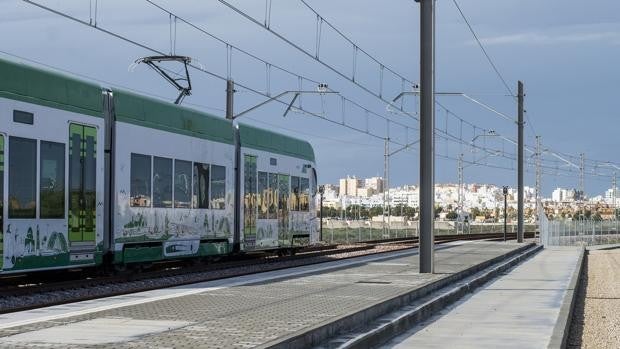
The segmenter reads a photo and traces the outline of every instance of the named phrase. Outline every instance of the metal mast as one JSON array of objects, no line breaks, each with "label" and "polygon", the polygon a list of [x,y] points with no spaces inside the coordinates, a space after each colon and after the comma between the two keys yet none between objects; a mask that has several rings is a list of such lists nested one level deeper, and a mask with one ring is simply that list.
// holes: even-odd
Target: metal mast
[{"label": "metal mast", "polygon": [[388,173],[388,169],[389,147],[389,136],[385,138],[384,149],[384,167],[383,190],[383,214],[382,219],[383,235],[385,236],[387,230],[386,228],[385,219],[387,212],[387,191],[388,179],[387,181]]},{"label": "metal mast", "polygon": [[536,136],[536,173],[535,206],[536,210],[535,211],[536,222],[538,223],[538,214],[541,207],[542,174],[541,161],[541,136]]},{"label": "metal mast", "polygon": [[616,210],[617,190],[617,175],[616,171],[613,172],[612,183],[612,195],[614,214],[614,221],[616,218]]},{"label": "metal mast", "polygon": [[585,207],[584,203],[585,195],[585,179],[584,181],[585,175],[585,154],[581,152],[580,157],[580,164],[579,171],[580,169],[579,180],[579,204],[581,205],[582,211],[583,219],[585,219]]},{"label": "metal mast", "polygon": [[464,190],[463,185],[464,187],[464,174],[463,157],[463,153],[460,152],[458,162],[458,192],[457,215],[457,221],[456,225],[457,229],[457,234],[464,233],[463,220],[462,222],[463,216],[463,210]]},{"label": "metal mast", "polygon": [[420,190],[420,237],[419,241],[420,261],[420,273],[434,273],[434,165],[435,145],[434,134],[435,112],[435,11],[435,0],[418,0],[421,6],[420,17],[420,109]]},{"label": "metal mast", "polygon": [[522,243],[524,236],[524,186],[523,182],[524,178],[524,121],[523,117],[524,111],[524,98],[523,83],[518,80],[518,155],[518,204],[517,242]]}]

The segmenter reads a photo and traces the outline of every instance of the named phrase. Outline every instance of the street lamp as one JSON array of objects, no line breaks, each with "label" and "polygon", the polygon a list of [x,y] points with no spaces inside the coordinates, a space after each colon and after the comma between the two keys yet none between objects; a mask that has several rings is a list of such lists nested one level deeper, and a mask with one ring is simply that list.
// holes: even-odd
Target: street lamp
[{"label": "street lamp", "polygon": [[318,190],[320,195],[320,214],[319,212],[320,220],[320,226],[319,237],[319,241],[322,241],[323,233],[323,206],[324,192],[325,190],[324,185],[320,185]]},{"label": "street lamp", "polygon": [[508,190],[508,186],[503,186],[504,204],[504,234],[503,238],[505,243],[507,239],[507,200]]}]

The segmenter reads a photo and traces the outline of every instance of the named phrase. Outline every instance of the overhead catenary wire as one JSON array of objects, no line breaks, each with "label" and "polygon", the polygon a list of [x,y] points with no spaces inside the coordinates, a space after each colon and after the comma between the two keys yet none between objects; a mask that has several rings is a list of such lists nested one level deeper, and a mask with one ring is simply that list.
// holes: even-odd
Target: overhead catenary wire
[{"label": "overhead catenary wire", "polygon": [[[86,26],[136,46],[159,55],[166,55],[163,51],[151,47],[147,45],[131,39],[110,30],[105,29],[100,26],[96,27],[78,18],[33,1],[29,0],[21,0],[30,4],[75,22]],[[366,132],[366,130],[337,122],[329,119],[319,114],[300,108],[294,108],[304,114],[319,118],[337,125],[366,134],[378,139],[384,139],[384,136],[370,132]],[[396,124],[405,128],[412,128],[414,127],[390,119],[373,111],[371,111],[361,106],[356,102],[350,100],[344,96],[344,100],[356,106],[368,111],[370,114]],[[203,73],[226,82],[227,78],[204,68],[193,64],[188,64],[192,68]],[[263,91],[260,91],[240,83],[236,83],[237,86],[253,93],[269,98],[269,95]],[[278,99],[273,100],[287,106],[289,102]]]},{"label": "overhead catenary wire", "polygon": [[[124,36],[105,29],[98,26],[96,27],[89,23],[39,4],[33,1],[22,0],[26,2],[67,18],[90,27],[117,38],[142,48],[159,54],[163,54],[162,52],[139,42],[130,39]],[[191,67],[216,78],[224,80],[227,78],[200,67]],[[336,122],[306,110],[299,110],[307,115],[318,117],[324,120],[329,121],[340,126],[343,126],[340,122]],[[239,87],[260,95],[265,96],[264,92],[255,90],[240,84]],[[347,128],[363,133],[368,134],[366,129],[353,127],[348,125],[343,125]],[[384,139],[384,137],[379,135],[370,135],[378,139]],[[592,175],[602,177],[603,175],[594,171]],[[462,136],[456,136],[462,144]],[[390,141],[391,143],[403,145],[403,143]],[[281,104],[285,104],[288,102],[278,100]],[[585,175],[590,176],[589,172]],[[412,128],[406,125],[404,126],[406,127]],[[606,161],[603,163],[610,163]],[[452,138],[454,135],[450,135]]]},{"label": "overhead catenary wire", "polygon": [[[246,51],[239,49],[207,32],[203,29],[195,25],[187,20],[168,10],[156,4],[152,1],[146,0],[147,2],[168,13],[170,17],[177,19],[187,24],[209,36],[227,45],[227,47],[234,48],[245,54],[247,54],[258,60],[265,62],[268,66],[270,63]],[[343,100],[357,107],[366,111],[366,115],[370,114],[384,119],[387,121],[388,119],[362,106],[357,102],[343,98]],[[127,40],[132,43],[137,44],[147,49],[154,50],[151,48],[107,30],[100,28],[96,28],[111,34],[117,37]],[[240,84],[238,85],[248,90],[265,96],[269,96],[269,93],[264,93]],[[218,78],[223,79],[223,77],[201,68],[194,67],[194,68]],[[353,128],[342,123],[337,123],[353,129],[357,131],[369,134],[368,128],[363,129],[359,128]],[[405,130],[412,129],[416,128],[395,121],[391,121],[395,124],[405,128]],[[307,79],[305,80],[316,82],[311,79],[306,78],[284,69],[280,67],[276,67],[285,71],[291,74],[297,76],[301,79]],[[313,113],[303,110],[304,113],[325,119],[325,120],[330,121],[324,117],[324,115]],[[27,2],[39,5],[31,1],[25,1]],[[69,15],[68,18],[75,19]],[[277,100],[281,103],[285,103],[285,102]],[[160,51],[153,50],[158,53]],[[76,21],[80,22],[82,21],[78,20]]]},{"label": "overhead catenary wire", "polygon": [[453,0],[453,2],[461,16],[465,22],[470,31],[486,58],[489,63],[499,78],[508,92],[511,96],[516,97],[513,91],[507,83],[506,81],[495,64],[479,39],[478,36],[471,25],[458,3],[457,0]]},{"label": "overhead catenary wire", "polygon": [[[381,93],[373,91],[371,87],[364,85],[353,77],[356,75],[350,76],[334,66],[326,62],[316,55],[302,47],[286,37],[282,34],[271,27],[267,27],[258,20],[225,0],[217,0],[221,3],[236,13],[258,26],[266,30],[281,40],[305,55],[321,64],[342,78],[347,80],[366,92],[377,98],[387,104],[397,108],[402,112],[415,119],[418,120],[418,116],[407,112],[396,106],[390,101],[382,96]],[[402,75],[394,72],[394,75],[408,82],[413,86],[415,83]],[[357,52],[361,50],[360,46],[353,43],[354,57]],[[383,66],[387,66],[384,63]]]},{"label": "overhead catenary wire", "polygon": [[361,52],[367,56],[380,67],[381,70],[386,70],[390,72],[396,76],[406,81],[411,85],[415,84],[412,80],[405,77],[394,69],[386,65],[362,48],[355,42],[346,35],[339,29],[329,21],[323,17],[320,13],[311,6],[304,0],[299,1],[304,5],[318,17],[321,18],[322,22],[326,24],[333,30],[343,38],[350,44],[355,47],[357,51]]},{"label": "overhead catenary wire", "polygon": [[[494,62],[488,53],[475,31],[456,0],[452,0],[459,13],[465,22],[468,28],[487,60],[490,65],[508,92],[512,97],[516,98],[513,91],[510,87]],[[526,122],[529,126],[533,134],[537,135],[532,123],[530,120],[529,115],[525,113],[526,118]]]},{"label": "overhead catenary wire", "polygon": [[[225,45],[230,49],[233,49],[251,58],[260,62],[266,66],[269,72],[266,74],[270,75],[271,68],[277,69],[298,79],[302,85],[304,80],[317,85],[321,83],[317,80],[296,73],[290,70],[259,57],[258,56],[236,46],[211,33],[202,27],[195,24],[189,20],[166,8],[151,0],[143,0],[146,2],[171,16],[203,34]],[[357,102],[344,96],[345,101],[375,116],[386,120],[390,119],[379,114],[371,110]],[[407,125],[397,121],[391,121],[398,125],[411,129],[415,129],[415,126]],[[268,86],[266,96],[270,95]],[[269,12],[271,8],[271,3],[269,3]]]},{"label": "overhead catenary wire", "polygon": [[[68,74],[87,79],[104,83],[110,86],[114,86],[135,92],[163,99],[163,96],[154,94],[144,91],[117,84],[109,81],[82,74],[77,73],[41,62],[10,53],[6,51],[0,50],[0,53],[9,56],[54,70]],[[255,122],[267,125],[271,127],[275,127],[300,134],[309,135],[331,141],[354,144],[358,146],[373,147],[379,145],[366,144],[321,136],[287,128],[260,120],[252,117],[247,117]],[[561,167],[548,165],[543,167],[549,171],[542,172],[547,175],[565,177],[573,177],[576,171],[567,170],[568,173],[564,174],[556,172],[564,170]],[[512,171],[514,168],[497,165],[477,163],[476,161],[464,160],[464,162],[470,165]],[[210,109],[220,111],[224,111],[224,109],[210,107],[205,105],[193,103],[186,103],[201,109]],[[497,152],[497,149],[485,148],[474,146],[479,150],[491,153]],[[443,159],[456,161],[457,159],[451,156],[439,155],[437,156]],[[513,154],[506,159],[514,160],[516,156]],[[410,144],[406,145],[412,150],[417,149]],[[596,174],[586,173],[586,176],[592,177]],[[609,178],[609,176],[597,176],[602,178],[601,180]],[[534,163],[528,163],[528,167],[534,167]],[[439,138],[445,138],[446,136],[440,134]]]}]

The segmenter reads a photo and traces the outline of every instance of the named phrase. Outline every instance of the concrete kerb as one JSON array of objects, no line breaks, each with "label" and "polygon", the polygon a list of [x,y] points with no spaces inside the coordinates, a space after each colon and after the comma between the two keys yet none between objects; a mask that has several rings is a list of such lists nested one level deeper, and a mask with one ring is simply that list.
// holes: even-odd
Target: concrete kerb
[{"label": "concrete kerb", "polygon": [[324,341],[337,335],[342,332],[350,331],[365,325],[378,318],[394,311],[453,283],[465,278],[515,255],[519,254],[535,245],[534,243],[528,243],[509,252],[473,266],[459,272],[428,283],[414,290],[406,291],[401,294],[386,300],[382,300],[368,306],[367,308],[344,315],[335,320],[327,320],[314,326],[309,329],[304,329],[272,341],[260,346],[266,348],[305,348],[318,345]]},{"label": "concrete kerb", "polygon": [[553,331],[551,339],[548,348],[566,348],[570,332],[574,310],[576,302],[576,298],[582,281],[584,269],[583,267],[588,251],[583,247],[578,258],[577,265],[573,273],[561,306],[559,316]]},{"label": "concrete kerb", "polygon": [[587,249],[588,251],[593,250],[611,250],[620,249],[620,244],[614,244],[612,245],[604,245],[599,247],[595,246],[588,246]]},{"label": "concrete kerb", "polygon": [[376,347],[405,332],[421,322],[431,317],[437,312],[462,298],[462,297],[492,280],[502,273],[517,265],[542,250],[543,246],[536,246],[526,251],[522,254],[516,256],[467,282],[451,289],[440,295],[422,303],[413,309],[382,325],[350,340],[339,347],[344,348],[363,348]]}]

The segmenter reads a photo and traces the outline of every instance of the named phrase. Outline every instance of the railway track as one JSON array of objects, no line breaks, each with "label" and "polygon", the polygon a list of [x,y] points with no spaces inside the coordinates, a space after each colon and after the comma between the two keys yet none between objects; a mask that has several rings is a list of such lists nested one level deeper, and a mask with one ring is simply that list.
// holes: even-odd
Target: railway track
[{"label": "railway track", "polygon": [[[334,245],[320,246],[300,250],[296,255],[280,257],[270,256],[254,256],[250,255],[238,260],[188,266],[178,265],[157,270],[116,275],[96,276],[58,281],[34,280],[14,278],[7,285],[1,278],[0,295],[0,314],[36,308],[127,294],[214,280],[327,262],[339,259],[353,258],[363,255],[384,253],[416,247],[419,239],[415,237],[373,241],[352,245],[338,246]],[[503,239],[503,234],[474,234],[470,235],[445,235],[436,237],[436,243],[439,244],[462,240],[490,240],[494,241]],[[515,234],[509,234],[508,239],[516,239]]]}]

